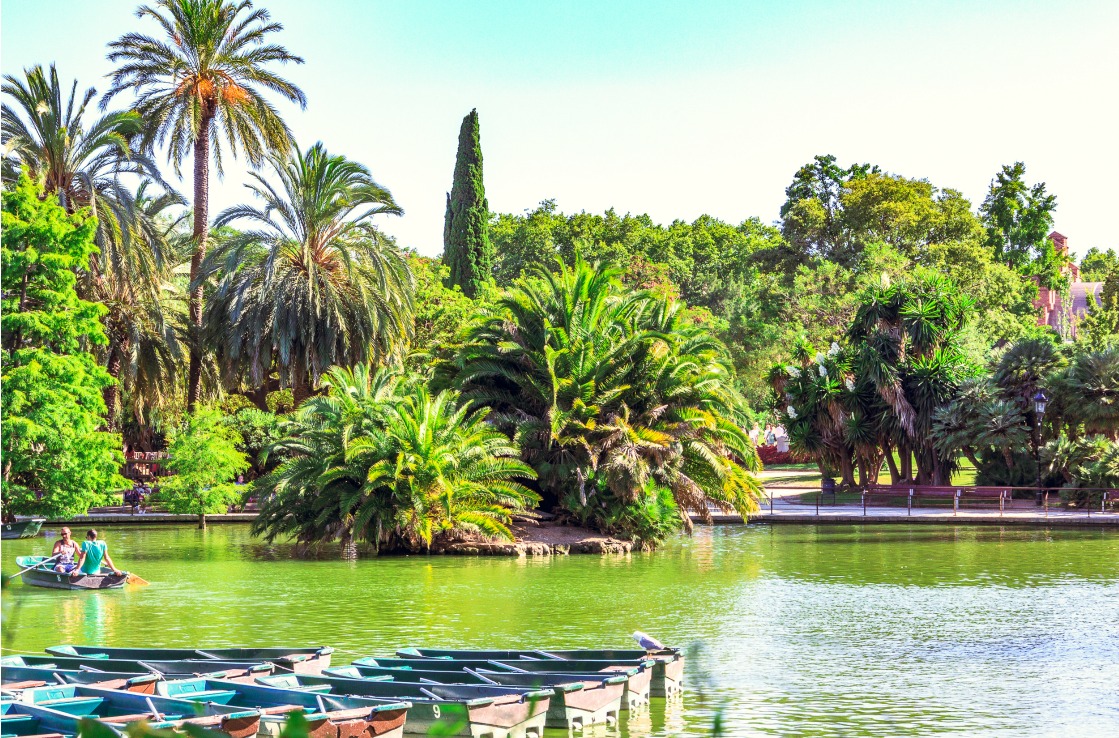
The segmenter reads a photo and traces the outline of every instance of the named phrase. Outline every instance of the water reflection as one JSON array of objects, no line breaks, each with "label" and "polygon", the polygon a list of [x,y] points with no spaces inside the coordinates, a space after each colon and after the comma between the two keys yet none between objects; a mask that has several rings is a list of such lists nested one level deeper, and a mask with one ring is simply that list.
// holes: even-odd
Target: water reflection
[{"label": "water reflection", "polygon": [[[296,560],[292,545],[254,540],[243,526],[213,526],[204,533],[191,528],[103,530],[118,563],[152,581],[152,587],[100,593],[51,591],[15,585],[4,597],[18,593],[24,603],[12,647],[33,650],[61,642],[160,646],[328,643],[339,649],[338,662],[409,645],[555,647],[566,644],[625,645],[628,633],[640,629],[677,644],[703,643],[689,658],[686,698],[630,716],[627,724],[600,734],[622,737],[705,736],[720,713],[730,735],[923,735],[950,731],[982,736],[1038,733],[1089,735],[1119,723],[1113,686],[1119,682],[1119,537],[1100,531],[875,526],[699,528],[693,538],[672,543],[654,555],[509,559],[408,556],[343,562],[330,555]],[[9,571],[13,556],[47,550],[51,541],[41,539],[6,543],[2,555]]]}]

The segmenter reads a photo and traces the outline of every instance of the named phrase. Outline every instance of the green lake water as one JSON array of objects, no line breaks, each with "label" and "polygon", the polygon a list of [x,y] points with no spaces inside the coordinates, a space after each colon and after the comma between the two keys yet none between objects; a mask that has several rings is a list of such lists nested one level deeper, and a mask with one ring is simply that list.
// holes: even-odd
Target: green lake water
[{"label": "green lake water", "polygon": [[[651,554],[524,559],[441,557],[388,557],[354,562],[291,560],[289,546],[262,544],[240,526],[102,529],[116,563],[147,578],[153,585],[99,593],[51,591],[15,584],[5,592],[5,655],[61,643],[143,646],[334,645],[338,665],[360,655],[387,654],[402,646],[543,647],[626,646],[630,632],[641,629],[667,642],[695,648],[687,667],[688,694],[681,702],[654,701],[653,709],[603,736],[708,736],[715,713],[721,711],[727,735],[884,736],[955,734],[973,736],[1119,736],[1119,534],[1102,530],[927,526],[797,526],[706,527]],[[3,543],[3,570],[13,572],[15,555],[50,552],[58,529],[41,538]]]}]

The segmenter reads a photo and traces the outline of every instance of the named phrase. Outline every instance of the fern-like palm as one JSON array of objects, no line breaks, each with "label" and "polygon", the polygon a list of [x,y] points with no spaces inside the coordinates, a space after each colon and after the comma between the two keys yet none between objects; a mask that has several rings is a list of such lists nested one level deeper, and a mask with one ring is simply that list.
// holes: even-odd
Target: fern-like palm
[{"label": "fern-like palm", "polygon": [[749,514],[760,491],[749,471],[758,468],[755,451],[742,431],[738,410],[742,403],[731,387],[731,376],[722,346],[681,319],[678,305],[621,288],[615,268],[589,265],[578,259],[573,266],[557,265],[557,272],[538,271],[534,277],[505,293],[495,307],[465,331],[465,343],[453,369],[453,381],[474,406],[493,408],[492,420],[522,447],[522,457],[537,471],[545,496],[579,514],[589,505],[600,506],[596,495],[607,494],[630,505],[659,487],[671,490],[682,524],[689,525],[688,508],[706,515],[708,501]]},{"label": "fern-like palm", "polygon": [[457,405],[455,392],[444,392],[432,397],[422,385],[407,381],[386,368],[373,373],[362,363],[349,370],[335,367],[322,379],[329,392],[310,399],[299,409],[285,439],[269,450],[284,461],[257,485],[269,497],[253,530],[271,540],[278,536],[294,536],[301,544],[341,539],[344,555],[353,553],[356,540],[365,540],[377,548],[428,549],[437,539],[467,533],[511,540],[510,513],[530,506],[539,498],[517,480],[533,478],[535,472],[517,458],[519,449],[485,421],[485,411],[473,412]]}]

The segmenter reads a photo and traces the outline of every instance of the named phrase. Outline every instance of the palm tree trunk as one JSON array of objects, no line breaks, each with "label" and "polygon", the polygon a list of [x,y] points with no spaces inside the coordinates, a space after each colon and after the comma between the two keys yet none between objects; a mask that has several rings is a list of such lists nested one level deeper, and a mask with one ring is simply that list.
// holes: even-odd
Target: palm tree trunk
[{"label": "palm tree trunk", "polygon": [[891,478],[891,484],[896,485],[900,483],[902,479],[897,463],[894,458],[892,446],[887,445],[884,450],[884,454]]},{"label": "palm tree trunk", "polygon": [[293,404],[293,408],[298,408],[311,394],[311,390],[308,378],[305,373],[297,369],[294,375],[292,384]]},{"label": "palm tree trunk", "polygon": [[207,251],[208,223],[208,211],[209,137],[213,114],[203,113],[198,133],[194,142],[194,208],[193,231],[194,248],[191,260],[190,277],[192,286],[189,296],[189,311],[192,328],[192,339],[190,347],[189,370],[188,408],[192,412],[201,396],[202,350],[200,339],[203,305],[203,289],[198,280],[201,265]]},{"label": "palm tree trunk", "polygon": [[109,350],[109,357],[106,367],[107,371],[114,381],[103,390],[103,396],[107,411],[107,418],[106,423],[108,430],[113,431],[118,427],[116,409],[119,392],[119,379],[123,365],[123,347],[112,345]]},{"label": "palm tree trunk", "polygon": [[345,560],[356,560],[357,556],[357,546],[353,534],[353,530],[348,527],[343,530],[341,538],[341,558]]}]

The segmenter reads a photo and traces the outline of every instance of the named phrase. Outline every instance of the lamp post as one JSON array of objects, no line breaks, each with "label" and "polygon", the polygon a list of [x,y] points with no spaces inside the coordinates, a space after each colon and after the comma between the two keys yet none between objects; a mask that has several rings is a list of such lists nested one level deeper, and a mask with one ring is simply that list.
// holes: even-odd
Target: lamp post
[{"label": "lamp post", "polygon": [[1047,406],[1048,397],[1042,389],[1039,389],[1033,398],[1035,418],[1034,441],[1035,460],[1037,472],[1036,482],[1037,482],[1036,502],[1040,505],[1043,501],[1042,480],[1042,476],[1040,460],[1040,448],[1042,420]]}]

